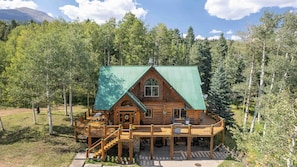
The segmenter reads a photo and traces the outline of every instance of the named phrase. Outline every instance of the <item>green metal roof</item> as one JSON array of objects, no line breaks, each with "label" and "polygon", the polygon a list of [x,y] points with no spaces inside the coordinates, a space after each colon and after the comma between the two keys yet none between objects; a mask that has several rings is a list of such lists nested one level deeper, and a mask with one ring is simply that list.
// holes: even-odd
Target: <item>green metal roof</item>
[{"label": "green metal roof", "polygon": [[[131,93],[127,91],[152,67],[150,66],[105,66],[100,68],[99,72],[98,87],[97,93],[94,106],[94,110],[109,110],[117,102],[127,93],[130,98],[144,111],[145,106],[141,103],[137,97],[133,95],[131,97]],[[200,85],[201,85],[201,82],[197,66],[157,66],[153,67],[177,92],[193,109],[197,109],[204,110],[206,109]]]},{"label": "green metal roof", "polygon": [[155,68],[160,74],[176,91],[187,103],[193,107],[193,109],[198,109],[205,110],[206,108],[201,88],[201,81],[199,73],[198,68],[197,66],[156,66]]},{"label": "green metal roof", "polygon": [[120,100],[129,89],[130,87],[134,85],[135,82],[139,80],[139,78],[151,67],[149,66],[102,66],[99,71],[98,86],[97,94],[96,97],[94,107],[95,110],[109,110],[114,104]]},{"label": "green metal roof", "polygon": [[128,91],[127,94],[139,107],[142,111],[146,112],[147,110],[145,105],[132,93]]}]

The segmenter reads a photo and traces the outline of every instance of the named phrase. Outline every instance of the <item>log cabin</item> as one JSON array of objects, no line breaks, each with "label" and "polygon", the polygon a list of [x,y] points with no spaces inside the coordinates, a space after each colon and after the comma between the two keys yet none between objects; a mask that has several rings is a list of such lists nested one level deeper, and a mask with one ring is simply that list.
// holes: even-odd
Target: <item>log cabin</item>
[{"label": "log cabin", "polygon": [[[224,133],[224,121],[219,116],[206,114],[206,108],[201,88],[201,80],[197,66],[105,66],[100,68],[99,72],[98,87],[94,106],[83,119],[75,123],[75,133],[77,139],[77,134],[81,133],[88,137],[89,144],[87,154],[87,158],[89,153],[97,147],[101,147],[94,155],[95,157],[100,155],[104,159],[106,151],[114,145],[118,145],[118,159],[120,159],[122,152],[122,144],[128,141],[130,160],[133,151],[139,151],[140,139],[145,138],[150,138],[150,146],[151,158],[153,158],[153,151],[156,138],[161,137],[163,142],[169,140],[171,159],[173,156],[175,138],[183,137],[187,139],[188,160],[190,158],[192,138],[199,137],[210,137],[210,158],[212,158],[213,146],[213,137],[220,132]],[[98,142],[92,143],[92,138],[102,138]],[[224,139],[222,134],[222,144]]]}]

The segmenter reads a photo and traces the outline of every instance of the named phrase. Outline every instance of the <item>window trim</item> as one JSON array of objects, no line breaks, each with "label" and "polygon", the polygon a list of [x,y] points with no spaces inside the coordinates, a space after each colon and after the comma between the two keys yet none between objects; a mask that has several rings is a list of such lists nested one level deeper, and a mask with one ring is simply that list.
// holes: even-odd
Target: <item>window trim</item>
[{"label": "window trim", "polygon": [[[144,117],[147,118],[153,118],[153,109],[151,108],[147,108],[147,111],[146,113],[144,113]],[[146,114],[148,112],[148,110],[151,110],[151,115],[150,116],[146,116]]]},{"label": "window trim", "polygon": [[[182,120],[187,118],[187,116],[185,115],[185,117],[182,117],[182,113],[184,110],[185,113],[186,114],[186,110],[185,110],[182,108],[173,108],[173,118],[178,120]],[[175,117],[175,111],[178,110],[178,117]]]},{"label": "window trim", "polygon": [[[146,80],[144,84],[144,97],[159,97],[160,91],[159,92],[159,87],[158,80],[157,80],[153,78],[150,78]],[[157,85],[147,85],[146,82],[150,80],[155,80]],[[150,91],[150,95],[147,95],[147,89],[148,87]],[[156,88],[157,95],[154,95],[154,91],[156,87],[157,89]]]}]

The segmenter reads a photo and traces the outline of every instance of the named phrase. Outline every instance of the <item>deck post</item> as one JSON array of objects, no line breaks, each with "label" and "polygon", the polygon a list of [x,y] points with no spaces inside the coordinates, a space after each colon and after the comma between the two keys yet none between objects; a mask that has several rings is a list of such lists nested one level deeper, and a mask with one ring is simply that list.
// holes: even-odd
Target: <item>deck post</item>
[{"label": "deck post", "polygon": [[212,159],[213,159],[213,143],[214,145],[213,141],[214,142],[213,138],[214,140],[213,131],[214,126],[212,124],[211,126],[211,131],[210,144],[210,154],[209,158]]},{"label": "deck post", "polygon": [[122,141],[119,141],[118,144],[118,164],[122,164],[122,143],[123,145]]},{"label": "deck post", "polygon": [[[75,119],[74,124],[74,129],[75,141],[78,142],[78,138],[77,127],[77,121]],[[1,118],[0,117],[0,119],[1,119]]]},{"label": "deck post", "polygon": [[129,141],[129,164],[132,164],[133,162],[133,141],[131,138]]},{"label": "deck post", "polygon": [[171,129],[170,144],[170,159],[173,160],[174,152],[174,126],[175,125],[171,124]]},{"label": "deck post", "polygon": [[129,139],[132,139],[132,133],[133,127],[132,129],[132,124],[130,124],[129,127]]},{"label": "deck post", "polygon": [[92,141],[91,132],[91,125],[89,125],[88,128],[88,146],[87,155],[87,159],[89,156],[89,151],[92,145]]},{"label": "deck post", "polygon": [[105,161],[106,156],[104,148],[105,146],[106,141],[103,137],[101,140],[102,141],[101,145],[102,155],[101,160],[104,161]]},{"label": "deck post", "polygon": [[130,124],[129,127],[129,164],[132,164],[133,162],[133,142],[132,133],[133,127],[132,129],[132,124]]},{"label": "deck post", "polygon": [[103,131],[103,137],[105,138],[107,134],[107,128],[106,124],[104,124]]},{"label": "deck post", "polygon": [[122,125],[120,123],[118,130],[119,128],[118,136],[118,138],[119,140],[122,133]]},{"label": "deck post", "polygon": [[221,137],[221,143],[224,144],[224,140],[225,130],[225,123],[224,119],[220,120],[222,121],[222,128],[223,126],[222,137],[221,135],[222,139]]},{"label": "deck post", "polygon": [[187,160],[190,160],[191,158],[191,143],[192,139],[191,132],[192,125],[190,123],[188,126],[188,130],[187,145]]},{"label": "deck post", "polygon": [[153,159],[154,151],[154,142],[153,131],[154,127],[152,126],[154,126],[152,123],[151,127],[151,131],[150,144],[150,159]]}]

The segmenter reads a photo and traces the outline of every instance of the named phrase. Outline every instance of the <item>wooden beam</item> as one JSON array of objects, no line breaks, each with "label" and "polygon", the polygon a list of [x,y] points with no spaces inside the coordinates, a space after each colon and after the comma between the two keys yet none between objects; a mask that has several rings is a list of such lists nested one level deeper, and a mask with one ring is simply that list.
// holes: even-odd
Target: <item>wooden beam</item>
[{"label": "wooden beam", "polygon": [[214,145],[213,141],[214,143],[213,136],[211,136],[210,139],[210,154],[209,158],[212,159],[213,159],[213,143]]},{"label": "wooden beam", "polygon": [[191,145],[192,137],[190,136],[188,137],[187,138],[187,160],[190,160],[191,158]]},{"label": "wooden beam", "polygon": [[170,159],[173,160],[174,152],[174,126],[172,123],[171,127],[171,131],[170,144]]},{"label": "wooden beam", "polygon": [[122,164],[122,146],[123,144],[120,140],[118,143],[118,164]]},{"label": "wooden beam", "polygon": [[212,159],[213,159],[213,143],[214,145],[213,141],[214,143],[213,137],[214,139],[213,132],[214,127],[215,126],[211,125],[211,131],[210,144],[210,154],[209,158]]},{"label": "wooden beam", "polygon": [[133,140],[129,140],[129,164],[132,164],[133,162]]},{"label": "wooden beam", "polygon": [[101,147],[102,153],[101,160],[104,161],[105,161],[106,157],[105,150],[104,149],[106,142],[106,141],[103,137],[102,139]]},{"label": "wooden beam", "polygon": [[88,148],[86,158],[89,158],[89,151],[92,145],[92,141],[91,132],[91,125],[89,125],[88,128]]},{"label": "wooden beam", "polygon": [[154,139],[153,134],[154,130],[154,126],[152,123],[150,130],[151,135],[150,140],[150,159],[153,159],[154,151]]},{"label": "wooden beam", "polygon": [[222,121],[222,127],[223,129],[222,134],[221,138],[222,136],[221,140],[221,143],[224,144],[224,140],[225,130],[225,123],[224,119],[220,120]]},{"label": "wooden beam", "polygon": [[191,144],[192,140],[191,133],[192,129],[191,131],[192,127],[192,126],[190,123],[188,126],[188,132],[189,136],[187,138],[187,159],[190,160],[191,158]]},{"label": "wooden beam", "polygon": [[154,151],[154,137],[150,137],[150,159],[152,160],[153,159]]}]

